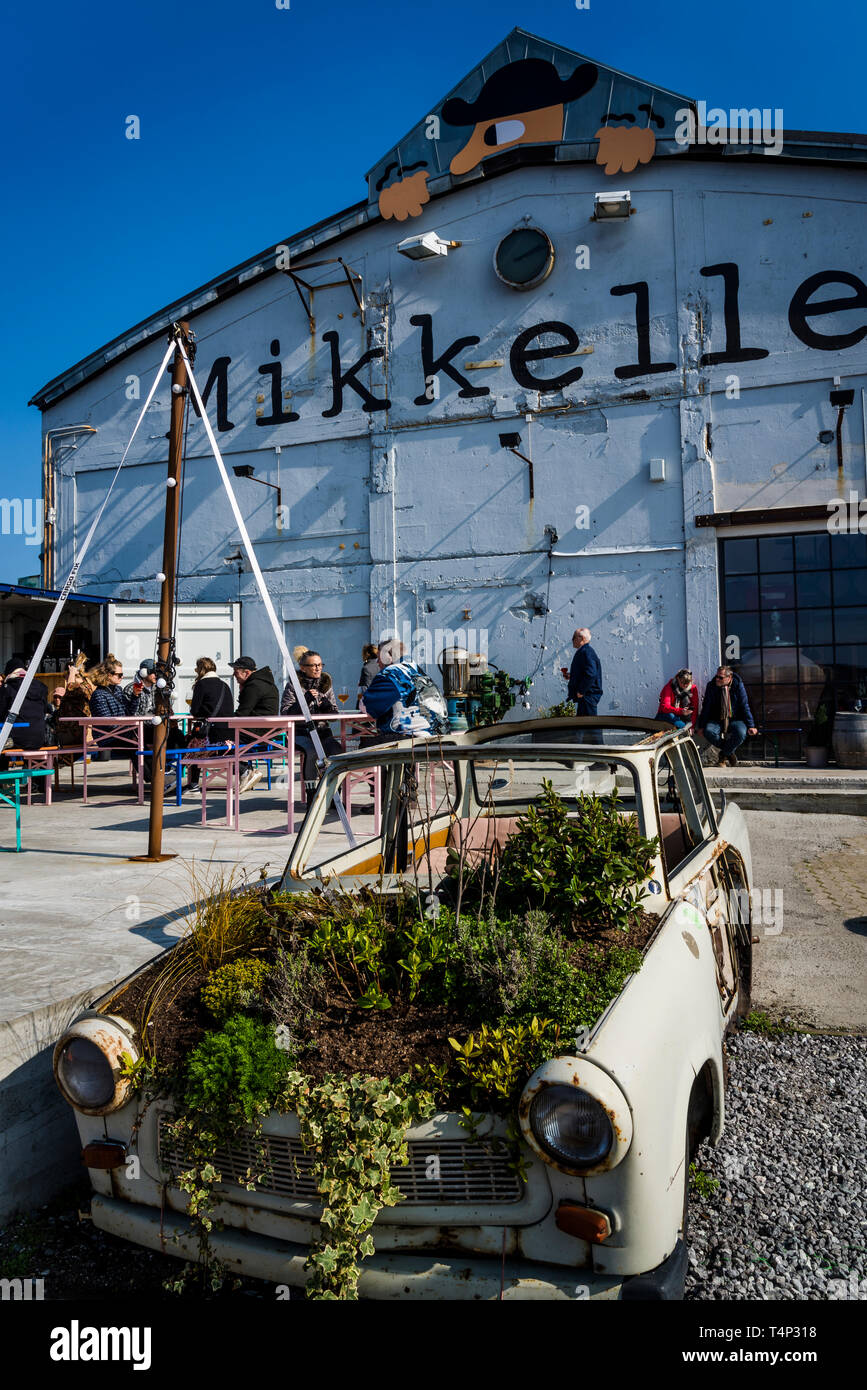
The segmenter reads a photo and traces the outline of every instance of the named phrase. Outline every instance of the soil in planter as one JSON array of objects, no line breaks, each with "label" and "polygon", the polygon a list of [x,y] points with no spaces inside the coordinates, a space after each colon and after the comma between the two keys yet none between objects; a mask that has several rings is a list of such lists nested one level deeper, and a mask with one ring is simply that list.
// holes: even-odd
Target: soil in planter
[{"label": "soil in planter", "polygon": [[[299,1068],[318,1082],[328,1072],[365,1074],[396,1077],[419,1063],[442,1063],[450,1057],[449,1036],[465,1036],[474,1027],[471,1021],[438,1005],[408,1004],[396,998],[388,1011],[369,1011],[355,1008],[337,986],[330,988],[310,1033],[311,1047],[298,1062]],[[151,994],[168,961],[164,955],[110,1000],[103,1010],[126,1018],[141,1034],[146,1027],[151,1048],[161,1067],[170,1067],[183,1060],[207,1029],[216,1026],[198,998],[206,976],[198,969],[177,989],[174,985],[146,1019]],[[572,930],[581,938],[574,951],[575,966],[592,969],[594,948],[633,947],[643,952],[660,924],[659,916],[639,910],[626,931],[608,927],[600,931],[575,919]]]}]

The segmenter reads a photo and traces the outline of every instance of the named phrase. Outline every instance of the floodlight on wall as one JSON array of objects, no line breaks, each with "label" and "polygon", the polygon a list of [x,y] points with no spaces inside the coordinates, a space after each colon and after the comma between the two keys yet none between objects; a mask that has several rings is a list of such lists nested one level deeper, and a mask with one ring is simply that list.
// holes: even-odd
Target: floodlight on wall
[{"label": "floodlight on wall", "polygon": [[252,465],[235,465],[232,470],[236,477],[245,478],[267,486],[273,489],[277,492],[277,498],[278,518],[281,514],[280,509],[282,502],[282,492],[280,486],[259,478],[254,475],[254,469]]},{"label": "floodlight on wall", "polygon": [[628,190],[597,193],[594,198],[594,206],[593,221],[627,221],[633,210],[631,206],[631,196]]},{"label": "floodlight on wall", "polygon": [[415,260],[429,259],[447,255],[449,250],[461,246],[462,242],[443,239],[434,231],[407,238],[398,243],[397,248],[398,252],[410,259]]},{"label": "floodlight on wall", "polygon": [[499,433],[499,446],[512,452],[528,465],[529,496],[532,501],[534,498],[534,471],[532,459],[521,452],[517,447],[521,442],[521,435],[517,433]]}]

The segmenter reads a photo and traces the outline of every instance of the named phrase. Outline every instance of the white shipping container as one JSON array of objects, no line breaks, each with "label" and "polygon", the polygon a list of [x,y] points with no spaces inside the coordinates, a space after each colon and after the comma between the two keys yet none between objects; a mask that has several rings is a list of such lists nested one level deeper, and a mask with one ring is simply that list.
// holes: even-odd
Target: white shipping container
[{"label": "white shipping container", "polygon": [[[176,713],[187,713],[195,672],[197,658],[208,655],[215,661],[218,675],[231,682],[232,672],[229,663],[240,655],[240,606],[237,602],[236,603],[182,604],[178,606],[175,633],[178,663],[173,704]],[[108,648],[123,665],[125,683],[132,679],[142,660],[156,655],[158,631],[159,604],[117,603],[108,606]]]}]

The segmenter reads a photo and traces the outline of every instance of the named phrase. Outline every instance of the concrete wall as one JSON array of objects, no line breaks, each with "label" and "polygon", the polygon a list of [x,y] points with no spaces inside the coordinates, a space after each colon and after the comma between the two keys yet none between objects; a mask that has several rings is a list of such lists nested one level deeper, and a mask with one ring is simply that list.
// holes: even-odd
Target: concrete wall
[{"label": "concrete wall", "polygon": [[[208,406],[227,464],[252,463],[258,475],[281,484],[288,515],[277,529],[274,492],[246,479],[232,480],[288,637],[320,648],[336,681],[354,692],[362,640],[394,627],[485,630],[490,658],[515,674],[535,673],[534,705],[560,699],[572,628],[589,624],[606,673],[605,710],[652,713],[662,681],[686,661],[702,678],[718,663],[720,648],[715,533],[692,525],[696,513],[735,508],[819,504],[865,485],[867,295],[864,238],[865,175],[860,171],[791,166],[767,157],[763,162],[660,160],[624,176],[636,213],[623,225],[589,221],[602,176],[588,163],[521,169],[434,200],[410,228],[464,243],[446,258],[413,263],[395,251],[408,227],[379,221],[344,238],[333,250],[364,278],[365,325],[346,283],[312,294],[313,332],[294,286],[284,274],[254,276],[242,293],[195,315],[201,386],[218,364]],[[106,488],[139,409],[133,376],[145,396],[163,348],[151,345],[123,360],[46,411],[45,426],[88,422],[98,430],[60,465],[60,577]],[[81,575],[81,589],[156,600],[170,392],[166,376]],[[238,540],[200,422],[191,424],[181,561],[183,602],[238,599],[238,572],[222,562]],[[528,223],[543,227],[556,247],[555,269],[537,289],[520,293],[503,285],[492,271],[493,252],[506,232]],[[276,645],[246,572],[241,582],[243,649],[278,667]],[[843,425],[844,467],[838,476],[835,449],[815,438],[837,422],[827,397],[835,376],[857,393]],[[647,285],[649,361],[664,371],[623,372],[638,363],[635,290],[612,296],[613,287]],[[464,338],[437,373],[439,397],[426,400],[421,318],[431,316],[433,359]],[[529,351],[566,346],[572,354],[522,361],[517,335],[543,322],[565,325],[524,345]],[[534,462],[535,498],[530,500],[527,465],[498,444],[502,431],[517,431]],[[366,353],[375,353],[356,374],[366,399],[346,379],[336,391],[331,350],[338,348],[343,374]],[[572,374],[559,388],[535,389],[517,379],[528,372],[545,380]],[[304,272],[315,283],[340,280],[339,266]],[[665,482],[649,482],[649,459],[665,459]],[[549,562],[545,526],[556,528],[560,553]],[[833,298],[850,306],[817,315],[816,304]],[[217,412],[220,365],[225,369],[225,401]]]}]

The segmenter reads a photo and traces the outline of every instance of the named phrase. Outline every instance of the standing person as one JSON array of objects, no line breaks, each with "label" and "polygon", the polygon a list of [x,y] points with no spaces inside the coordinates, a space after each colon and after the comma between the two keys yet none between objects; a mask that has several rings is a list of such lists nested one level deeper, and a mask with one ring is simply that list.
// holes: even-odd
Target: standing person
[{"label": "standing person", "polygon": [[[185,743],[187,747],[202,747],[206,745],[230,744],[232,740],[229,726],[218,722],[220,717],[226,718],[233,714],[234,703],[232,691],[225,681],[216,676],[216,663],[209,657],[201,657],[196,661],[192,697],[190,703],[190,715],[194,722]],[[200,778],[200,769],[192,764],[189,768],[188,787],[192,788],[198,785]]]},{"label": "standing person", "polygon": [[[573,633],[572,644],[575,650],[569,673],[567,699],[575,703],[577,716],[595,717],[603,693],[601,661],[591,644],[591,631],[583,626]],[[597,744],[603,744],[602,730],[577,731],[576,741]]]},{"label": "standing person", "polygon": [[706,688],[697,727],[711,745],[719,750],[719,766],[735,767],[737,763],[736,750],[748,735],[755,736],[757,730],[744,683],[729,665],[721,665]]},{"label": "standing person", "polygon": [[404,646],[397,639],[380,645],[377,659],[380,672],[366,689],[364,699],[366,712],[376,719],[377,735],[363,740],[363,745],[409,737],[426,738],[447,733],[449,729],[447,709],[442,692],[416,663],[404,657]]},{"label": "standing person", "polygon": [[[7,745],[30,751],[46,746],[46,717],[48,701],[48,690],[42,682],[33,679],[28,689],[20,710],[16,716],[15,723],[25,724],[25,727],[11,731]],[[22,680],[26,674],[26,667],[17,663],[18,659],[14,658],[6,664],[3,684],[0,688],[0,728],[4,724],[21,686]],[[8,769],[8,760],[4,755],[0,760],[3,770]]]},{"label": "standing person", "polygon": [[[311,716],[338,713],[330,675],[324,671],[321,655],[309,649],[304,649],[299,665],[299,682],[303,690]],[[310,799],[317,785],[316,755],[311,737],[304,732],[295,735],[295,745],[304,752],[304,768],[303,775],[306,797]],[[289,681],[284,688],[280,705],[280,713],[292,717],[302,717],[303,713],[294,691],[293,683]],[[323,721],[317,724],[317,730],[326,756],[330,757],[341,752],[341,746],[329,724]]]},{"label": "standing person", "polygon": [[672,724],[676,728],[684,728],[689,721],[694,733],[698,714],[698,691],[691,672],[688,668],[681,668],[660,692],[659,703],[656,719]]},{"label": "standing person", "polygon": [[[276,715],[279,709],[279,693],[270,667],[259,668],[250,656],[241,656],[230,664],[240,688],[235,716],[253,719]],[[261,768],[253,768],[248,762],[241,765],[241,778],[238,790],[243,792],[258,784],[266,774]]]},{"label": "standing person", "polygon": [[379,673],[378,653],[379,647],[375,644],[364,644],[362,652],[363,664],[359,675],[357,696],[359,709],[363,709],[363,696],[364,692]]}]

